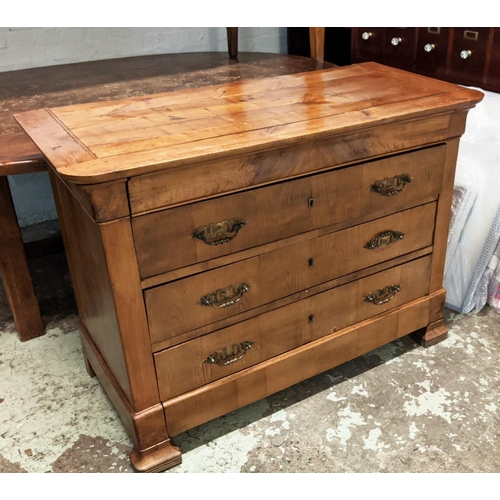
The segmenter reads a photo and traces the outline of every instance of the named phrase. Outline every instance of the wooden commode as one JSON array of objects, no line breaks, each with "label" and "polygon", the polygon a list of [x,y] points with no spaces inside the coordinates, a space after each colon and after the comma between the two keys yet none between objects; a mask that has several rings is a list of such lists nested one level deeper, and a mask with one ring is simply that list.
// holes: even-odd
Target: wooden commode
[{"label": "wooden commode", "polygon": [[126,99],[30,111],[15,116],[48,161],[79,311],[83,349],[89,372],[96,373],[134,442],[131,460],[137,471],[159,471],[180,463],[182,456],[170,437],[253,402],[410,333],[426,347],[445,338],[443,272],[459,137],[464,131],[467,111],[482,99],[482,93],[374,63],[364,63],[345,67]]}]

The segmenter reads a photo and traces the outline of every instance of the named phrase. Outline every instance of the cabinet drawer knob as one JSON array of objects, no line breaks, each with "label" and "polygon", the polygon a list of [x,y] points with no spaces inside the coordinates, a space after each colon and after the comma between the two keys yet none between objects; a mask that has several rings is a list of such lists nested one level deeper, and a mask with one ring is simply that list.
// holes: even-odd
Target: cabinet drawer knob
[{"label": "cabinet drawer knob", "polygon": [[392,300],[395,296],[397,292],[401,291],[401,286],[398,284],[394,285],[394,284],[385,287],[381,289],[377,290],[366,295],[363,299],[363,301],[372,303],[375,305],[382,305],[387,303]]},{"label": "cabinet drawer knob", "polygon": [[429,52],[433,51],[436,47],[437,46],[433,43],[427,43],[424,47],[424,51]]},{"label": "cabinet drawer knob", "polygon": [[470,50],[462,50],[460,53],[460,57],[463,59],[467,59],[472,56],[472,51]]},{"label": "cabinet drawer knob", "polygon": [[367,41],[368,40],[373,36],[373,33],[371,32],[365,32],[367,31],[363,32],[361,36],[363,40]]},{"label": "cabinet drawer knob", "polygon": [[218,222],[210,223],[204,226],[199,227],[193,230],[192,237],[202,241],[208,245],[218,245],[226,243],[234,239],[237,235],[240,229],[247,224],[247,221],[240,218],[233,218]]},{"label": "cabinet drawer knob", "polygon": [[391,44],[394,46],[401,44],[402,40],[402,38],[398,37],[393,37],[391,40]]},{"label": "cabinet drawer knob", "polygon": [[243,283],[234,284],[224,288],[218,289],[206,295],[201,298],[199,304],[205,306],[210,306],[216,308],[224,308],[235,304],[241,300],[244,294],[250,289],[250,285],[247,283],[241,282]]},{"label": "cabinet drawer knob", "polygon": [[390,230],[391,231],[386,231],[379,234],[365,244],[364,248],[371,250],[384,246],[387,246],[395,242],[402,240],[404,236],[404,233]]},{"label": "cabinet drawer knob", "polygon": [[233,344],[217,351],[209,355],[204,361],[205,363],[210,364],[216,364],[220,366],[226,366],[234,363],[242,359],[245,355],[247,350],[251,349],[255,341],[242,341],[242,342]]},{"label": "cabinet drawer knob", "polygon": [[414,179],[408,174],[404,173],[392,177],[379,180],[375,181],[374,184],[370,187],[370,191],[381,194],[383,196],[393,196],[403,191],[406,185]]}]

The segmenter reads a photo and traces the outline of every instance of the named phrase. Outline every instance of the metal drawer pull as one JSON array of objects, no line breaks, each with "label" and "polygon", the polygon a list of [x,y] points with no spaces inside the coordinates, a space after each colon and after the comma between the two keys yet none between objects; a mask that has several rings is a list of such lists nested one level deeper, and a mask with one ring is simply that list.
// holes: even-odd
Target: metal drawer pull
[{"label": "metal drawer pull", "polygon": [[376,181],[370,188],[372,192],[380,193],[383,196],[392,196],[402,192],[406,185],[414,179],[409,175],[404,173],[392,177]]},{"label": "metal drawer pull", "polygon": [[371,250],[384,246],[387,246],[395,242],[403,239],[405,233],[390,230],[390,231],[383,232],[379,234],[365,244],[364,248]]},{"label": "metal drawer pull", "polygon": [[363,40],[367,41],[368,40],[373,36],[373,33],[371,32],[363,32],[361,36]]},{"label": "metal drawer pull", "polygon": [[428,53],[432,51],[436,48],[436,45],[433,43],[426,43],[428,44],[424,45],[424,51],[428,52]]},{"label": "metal drawer pull", "polygon": [[390,285],[376,291],[368,294],[363,298],[363,301],[372,303],[375,305],[382,305],[389,302],[395,297],[396,293],[401,290],[401,286],[399,285]]},{"label": "metal drawer pull", "polygon": [[244,342],[236,343],[221,349],[209,355],[203,362],[210,364],[216,364],[220,366],[226,366],[234,363],[242,359],[245,355],[247,350],[251,349],[252,345],[256,342],[252,341],[242,341]]},{"label": "metal drawer pull", "polygon": [[472,56],[472,51],[470,50],[462,50],[460,53],[460,57],[463,59],[467,59]]},{"label": "metal drawer pull", "polygon": [[212,223],[199,227],[193,230],[192,235],[193,238],[198,239],[209,245],[217,245],[229,242],[235,238],[241,228],[247,224],[247,221],[240,218],[234,218]]},{"label": "metal drawer pull", "polygon": [[249,291],[250,285],[243,282],[237,284],[231,285],[225,288],[218,289],[206,295],[201,298],[199,304],[205,306],[210,306],[216,308],[224,308],[235,304],[241,300],[245,292]]},{"label": "metal drawer pull", "polygon": [[402,42],[402,38],[398,37],[395,37],[391,39],[391,43],[393,46],[397,46],[398,45]]}]

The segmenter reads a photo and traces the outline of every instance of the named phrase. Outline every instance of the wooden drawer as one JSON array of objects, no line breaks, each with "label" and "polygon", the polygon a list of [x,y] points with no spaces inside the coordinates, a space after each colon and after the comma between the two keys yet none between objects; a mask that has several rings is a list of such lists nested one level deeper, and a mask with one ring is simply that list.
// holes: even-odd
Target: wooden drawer
[{"label": "wooden drawer", "polygon": [[493,28],[493,36],[492,47],[490,53],[490,58],[488,70],[487,75],[487,89],[493,90],[500,93],[500,28]]},{"label": "wooden drawer", "polygon": [[[253,365],[359,322],[426,295],[428,291],[431,255],[348,284],[269,312],[216,332],[165,350],[156,354],[155,359],[161,399],[165,401],[178,395]],[[387,290],[383,296],[388,302],[377,304],[364,299],[367,295],[397,284],[401,291]]]},{"label": "wooden drawer", "polygon": [[354,62],[363,61],[374,61],[382,63],[383,61],[384,48],[386,36],[386,28],[352,28],[352,35],[353,57]]},{"label": "wooden drawer", "polygon": [[[235,315],[338,277],[414,251],[432,245],[435,211],[435,202],[297,244],[148,290],[145,295],[151,339],[154,344],[202,326],[211,324],[228,317]],[[404,237],[400,240],[398,234],[404,233]],[[365,246],[378,247],[369,249]]]},{"label": "wooden drawer", "polygon": [[165,416],[169,431],[173,436],[177,434],[275,393],[339,365],[426,326],[429,319],[431,298],[426,296],[344,329],[272,358],[259,364],[203,386],[164,402]]},{"label": "wooden drawer", "polygon": [[393,27],[391,28],[386,28],[384,51],[384,64],[408,70],[412,70],[414,65],[417,33],[417,28],[399,28]]},{"label": "wooden drawer", "polygon": [[435,27],[437,28],[418,28],[418,42],[416,51],[415,68],[417,72],[438,78],[442,78],[446,76],[448,50],[451,28],[447,28]]},{"label": "wooden drawer", "polygon": [[[438,146],[347,168],[340,169],[266,187],[133,218],[132,224],[141,277],[145,278],[192,264],[204,261],[329,225],[369,215],[376,217],[395,212],[437,196],[440,192],[446,147]],[[378,181],[402,174],[407,174],[413,179],[401,192],[393,196],[384,196],[369,189]]]},{"label": "wooden drawer", "polygon": [[453,79],[463,84],[476,85],[481,85],[486,66],[486,57],[490,28],[454,28],[454,34],[450,60],[450,69],[449,76]]}]

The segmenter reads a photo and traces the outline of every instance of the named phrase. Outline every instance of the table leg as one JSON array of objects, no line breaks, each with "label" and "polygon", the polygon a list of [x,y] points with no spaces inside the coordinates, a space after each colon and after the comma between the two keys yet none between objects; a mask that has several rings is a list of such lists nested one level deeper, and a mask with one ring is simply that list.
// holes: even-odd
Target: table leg
[{"label": "table leg", "polygon": [[34,292],[33,285],[26,258],[20,229],[18,223],[7,178],[6,176],[0,176],[0,271],[19,336],[20,341],[25,341],[43,335],[45,332],[40,313],[39,305]]}]

